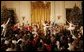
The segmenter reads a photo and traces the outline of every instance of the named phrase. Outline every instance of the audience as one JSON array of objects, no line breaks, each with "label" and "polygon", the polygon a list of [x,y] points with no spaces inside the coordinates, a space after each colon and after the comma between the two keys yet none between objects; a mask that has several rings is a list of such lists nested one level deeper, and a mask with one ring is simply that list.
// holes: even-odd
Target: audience
[{"label": "audience", "polygon": [[35,25],[35,26],[29,29],[30,26],[22,27],[25,29],[20,29],[15,27],[15,26],[10,29],[9,30],[7,33],[7,35],[5,37],[1,36],[1,50],[4,51],[83,51],[83,31],[82,33],[83,30],[81,26],[78,31],[74,30],[74,34],[77,39],[73,39],[71,33],[70,35],[70,31],[69,31],[62,26],[56,25],[55,24],[52,28],[51,26],[52,29],[47,29],[46,31],[46,35],[45,37],[43,31],[39,28],[37,28],[39,27]]}]

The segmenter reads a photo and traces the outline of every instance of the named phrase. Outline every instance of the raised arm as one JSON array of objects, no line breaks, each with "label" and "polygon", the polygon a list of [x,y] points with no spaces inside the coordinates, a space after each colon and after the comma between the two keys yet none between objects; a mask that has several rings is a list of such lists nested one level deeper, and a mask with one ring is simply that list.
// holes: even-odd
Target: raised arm
[{"label": "raised arm", "polygon": [[69,22],[67,20],[66,22],[69,24]]},{"label": "raised arm", "polygon": [[4,25],[7,25],[9,23],[10,19],[11,18],[9,18],[6,24]]}]

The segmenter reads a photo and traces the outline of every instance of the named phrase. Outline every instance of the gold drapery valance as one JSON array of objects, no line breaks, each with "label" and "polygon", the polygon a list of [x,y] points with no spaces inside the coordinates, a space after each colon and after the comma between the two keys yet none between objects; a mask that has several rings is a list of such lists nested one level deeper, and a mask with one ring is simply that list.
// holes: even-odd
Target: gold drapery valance
[{"label": "gold drapery valance", "polygon": [[31,3],[33,9],[42,8],[49,8],[50,6],[49,7],[50,3],[51,2],[47,2],[45,5],[43,2],[39,1],[35,2],[31,2]]}]

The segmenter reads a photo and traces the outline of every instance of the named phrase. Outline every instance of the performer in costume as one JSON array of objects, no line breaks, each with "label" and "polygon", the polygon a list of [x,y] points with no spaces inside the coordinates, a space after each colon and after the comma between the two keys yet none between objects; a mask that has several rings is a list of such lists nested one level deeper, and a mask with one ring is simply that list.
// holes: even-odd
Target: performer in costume
[{"label": "performer in costume", "polygon": [[4,29],[2,29],[2,33],[1,36],[2,34],[5,38],[6,30],[7,24],[9,23],[10,19],[9,17],[8,20],[5,24],[5,22],[0,26]]},{"label": "performer in costume", "polygon": [[46,20],[45,22],[41,21],[43,26],[44,34],[46,37],[46,33],[47,29],[51,27],[51,25],[50,27]]},{"label": "performer in costume", "polygon": [[47,24],[46,20],[44,24],[43,20],[42,22],[44,33],[45,37],[46,36]]},{"label": "performer in costume", "polygon": [[71,22],[69,22],[67,21],[69,25],[69,28],[66,29],[69,30],[71,34],[73,39],[77,39],[76,38],[73,33],[74,28],[75,30],[75,25]]}]

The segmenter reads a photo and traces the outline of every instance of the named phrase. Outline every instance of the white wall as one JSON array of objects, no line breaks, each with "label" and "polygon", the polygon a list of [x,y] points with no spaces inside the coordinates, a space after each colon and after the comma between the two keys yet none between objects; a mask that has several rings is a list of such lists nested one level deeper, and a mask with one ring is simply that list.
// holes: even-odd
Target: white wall
[{"label": "white wall", "polygon": [[31,23],[31,6],[30,1],[1,1],[1,7],[4,5],[6,5],[7,8],[11,8],[15,10],[19,21],[21,26],[23,21],[22,18],[23,17],[25,17],[24,22],[26,24],[27,24],[27,20],[30,25]]},{"label": "white wall", "polygon": [[74,8],[72,7],[76,4],[81,10],[81,2],[83,1],[73,1],[75,2],[71,1],[65,1],[65,8]]},{"label": "white wall", "polygon": [[[51,1],[51,21],[54,21],[58,24],[62,24],[66,23],[66,8],[72,8],[76,5],[75,4],[81,9],[82,7],[81,6],[81,2],[83,1]],[[61,19],[59,21],[57,17],[57,16],[61,16]]]},{"label": "white wall", "polygon": [[[76,2],[76,4],[81,10],[81,2],[83,1],[50,1],[51,3],[51,14],[50,18],[51,16],[50,20],[53,21],[54,21],[58,24],[62,24],[60,23],[64,24],[66,21],[66,10],[64,9],[69,8],[73,8]],[[1,1],[1,9],[3,5],[6,5],[7,8],[13,8],[15,10],[20,23],[21,25],[23,21],[22,22],[22,17],[25,17],[24,21],[25,19],[24,23],[25,21],[25,25],[28,20],[29,24],[31,24],[31,5],[30,1]],[[56,17],[61,16],[61,17],[58,21],[58,18]]]},{"label": "white wall", "polygon": [[51,10],[50,21],[53,22],[55,21],[54,17],[55,13],[54,9],[55,10],[54,4],[55,5],[54,1],[51,1]]},{"label": "white wall", "polygon": [[[66,13],[65,8],[64,1],[51,1],[51,21],[53,21],[57,24],[62,24],[66,23]],[[58,21],[58,16],[60,16],[60,19]]]},{"label": "white wall", "polygon": [[29,1],[20,1],[20,11],[21,15],[20,13],[20,18],[25,17],[24,22],[26,25],[28,20],[29,24],[31,21],[31,5]]},{"label": "white wall", "polygon": [[[66,16],[65,18],[66,14],[65,15],[66,11],[65,13],[64,1],[56,1],[55,4],[55,17],[57,25],[58,24],[62,24],[60,23],[64,24],[66,21],[65,22]],[[58,19],[58,16],[60,16],[60,19]]]}]

